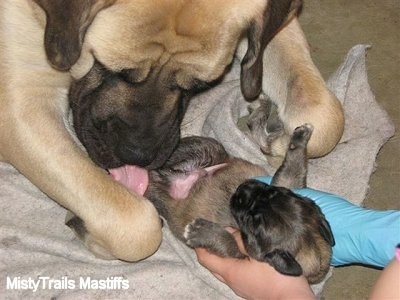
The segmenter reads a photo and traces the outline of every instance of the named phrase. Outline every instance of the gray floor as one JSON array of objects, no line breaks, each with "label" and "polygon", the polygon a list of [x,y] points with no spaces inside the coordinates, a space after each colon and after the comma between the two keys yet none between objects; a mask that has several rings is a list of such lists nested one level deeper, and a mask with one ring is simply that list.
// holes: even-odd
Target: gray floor
[{"label": "gray floor", "polygon": [[[396,128],[395,136],[383,147],[378,156],[376,164],[376,170],[371,178],[369,194],[363,206],[379,209],[400,209],[400,132],[400,36],[400,0],[305,0],[304,8],[300,19],[310,44],[314,60],[325,79],[339,66],[348,50],[355,44],[368,44],[372,46],[367,57],[367,64],[370,84],[378,102],[384,107],[394,121]],[[366,299],[370,290],[380,271],[368,268],[356,266],[335,268],[333,277],[327,282],[323,295],[324,299]]]}]

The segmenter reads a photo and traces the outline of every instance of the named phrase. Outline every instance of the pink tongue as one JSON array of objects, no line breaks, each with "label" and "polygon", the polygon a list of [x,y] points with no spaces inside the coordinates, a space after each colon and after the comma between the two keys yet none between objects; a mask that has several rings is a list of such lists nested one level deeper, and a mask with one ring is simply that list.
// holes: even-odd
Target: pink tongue
[{"label": "pink tongue", "polygon": [[129,189],[143,196],[149,184],[149,178],[147,170],[133,165],[126,165],[118,168],[109,169],[111,176],[117,181]]}]

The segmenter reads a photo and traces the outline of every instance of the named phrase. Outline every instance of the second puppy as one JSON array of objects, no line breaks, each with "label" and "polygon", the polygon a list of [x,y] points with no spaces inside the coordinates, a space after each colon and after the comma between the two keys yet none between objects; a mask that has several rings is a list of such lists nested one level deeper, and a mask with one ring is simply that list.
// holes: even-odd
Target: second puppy
[{"label": "second puppy", "polygon": [[328,271],[334,243],[334,239],[329,225],[318,206],[311,200],[295,194],[288,189],[306,187],[307,163],[307,154],[306,147],[312,132],[311,125],[304,125],[295,129],[290,141],[285,160],[274,176],[271,186],[251,178],[268,174],[265,169],[242,159],[230,157],[220,143],[213,139],[201,137],[184,137],[177,149],[162,168],[150,172],[150,184],[145,196],[152,200],[159,212],[167,221],[174,235],[191,247],[204,247],[221,256],[244,258],[232,236],[223,227],[230,226],[240,229],[246,250],[251,257],[270,264],[278,271],[284,274],[296,276],[304,274],[310,283],[316,283],[322,280]]}]

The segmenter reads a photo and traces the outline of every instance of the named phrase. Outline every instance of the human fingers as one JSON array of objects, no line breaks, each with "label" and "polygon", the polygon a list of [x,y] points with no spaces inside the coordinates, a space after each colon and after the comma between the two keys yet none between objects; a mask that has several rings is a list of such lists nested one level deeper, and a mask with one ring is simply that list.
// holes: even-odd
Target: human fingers
[{"label": "human fingers", "polygon": [[214,261],[215,263],[214,257],[217,256],[213,254],[204,248],[196,248],[195,251],[198,260],[201,265],[206,268],[219,280],[224,283],[226,283],[225,279],[219,274],[211,270],[214,269]]},{"label": "human fingers", "polygon": [[[219,274],[218,275],[227,273],[231,269],[232,265],[236,264],[239,260],[235,258],[225,257],[221,257],[210,252],[204,248],[196,248],[195,250],[199,263],[206,268],[215,275]],[[220,277],[219,275],[219,279],[224,282],[226,282]]]},{"label": "human fingers", "polygon": [[241,252],[246,255],[248,255],[248,254],[244,246],[242,238],[241,233],[238,229],[231,227],[226,227],[225,230],[232,234],[235,239],[240,251]]}]

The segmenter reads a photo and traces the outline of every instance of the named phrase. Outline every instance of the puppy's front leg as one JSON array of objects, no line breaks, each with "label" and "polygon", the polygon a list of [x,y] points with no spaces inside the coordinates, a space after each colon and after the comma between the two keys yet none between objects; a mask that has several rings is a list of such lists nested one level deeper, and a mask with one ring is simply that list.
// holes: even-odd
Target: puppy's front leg
[{"label": "puppy's front leg", "polygon": [[210,251],[222,257],[228,257],[243,258],[246,256],[241,253],[233,236],[228,232],[219,224],[200,218],[195,220],[191,223],[185,227],[184,236],[186,240],[187,245],[193,248],[202,247],[206,248]]},{"label": "puppy's front leg", "polygon": [[137,194],[132,193],[116,182],[103,170],[95,165],[77,145],[66,128],[64,123],[67,113],[68,106],[65,98],[53,89],[46,91],[39,89],[26,89],[26,94],[20,91],[17,98],[12,96],[1,98],[12,100],[3,102],[3,111],[1,115],[2,130],[0,130],[0,140],[8,143],[0,143],[0,151],[7,162],[12,164],[33,183],[58,203],[71,211],[83,221],[90,237],[87,244],[91,250],[102,249],[98,254],[103,256],[105,250],[109,256],[129,261],[136,261],[144,258],[155,252],[161,241],[161,226],[158,214],[153,205],[145,198]]}]

